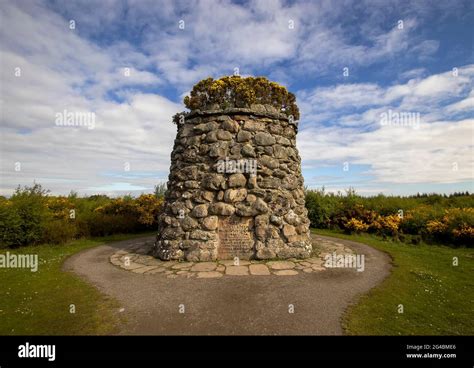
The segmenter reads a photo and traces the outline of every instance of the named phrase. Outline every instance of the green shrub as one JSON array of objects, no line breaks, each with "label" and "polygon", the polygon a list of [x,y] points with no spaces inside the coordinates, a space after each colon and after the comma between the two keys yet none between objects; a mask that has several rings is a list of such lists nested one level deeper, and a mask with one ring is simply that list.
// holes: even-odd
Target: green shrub
[{"label": "green shrub", "polygon": [[338,198],[331,194],[325,194],[324,188],[321,190],[307,190],[305,194],[306,207],[308,210],[308,217],[311,223],[311,226],[317,228],[329,228],[331,223],[331,217],[335,212],[338,202],[337,204]]},{"label": "green shrub", "polygon": [[73,222],[65,220],[59,219],[53,219],[46,224],[43,236],[41,242],[49,244],[64,244],[72,240],[76,237],[77,231],[77,227]]},{"label": "green shrub", "polygon": [[[18,232],[18,237],[16,240],[16,244],[11,244],[8,246],[29,245],[37,244],[41,242],[45,227],[50,218],[50,215],[46,207],[46,198],[48,191],[43,189],[40,184],[35,184],[31,187],[18,187],[10,199],[13,210],[16,213],[13,218],[19,217],[21,223],[19,229],[14,230]],[[13,231],[11,228],[9,231]]]},{"label": "green shrub", "polygon": [[416,243],[422,239],[428,242],[450,245],[461,245],[472,246],[474,242],[474,196],[467,193],[460,193],[449,196],[435,194],[404,197],[379,195],[372,197],[363,197],[356,194],[354,190],[350,189],[344,194],[339,192],[335,194],[325,193],[324,188],[320,190],[306,190],[306,205],[311,226],[318,228],[338,228],[347,232],[367,232],[409,241]]},{"label": "green shrub", "polygon": [[47,191],[42,189],[40,185],[36,184],[32,187],[18,188],[10,200],[0,196],[0,247],[15,247],[40,243],[63,244],[75,238],[95,236],[103,236],[121,233],[133,233],[155,229],[157,225],[158,212],[162,209],[163,197],[158,198],[155,194],[143,194],[137,198],[127,197],[111,199],[103,195],[95,195],[84,198],[78,198],[76,193],[71,193],[68,197],[62,196],[50,196]]},{"label": "green shrub", "polygon": [[22,245],[23,238],[22,237],[22,220],[18,212],[16,207],[14,207],[12,202],[7,200],[0,200],[0,248],[11,247],[16,247]]},{"label": "green shrub", "polygon": [[90,236],[106,236],[114,234],[123,233],[133,233],[142,231],[145,229],[138,223],[137,219],[132,216],[125,215],[121,214],[116,215],[99,213],[96,213],[90,216],[91,222],[88,223],[88,228]]}]

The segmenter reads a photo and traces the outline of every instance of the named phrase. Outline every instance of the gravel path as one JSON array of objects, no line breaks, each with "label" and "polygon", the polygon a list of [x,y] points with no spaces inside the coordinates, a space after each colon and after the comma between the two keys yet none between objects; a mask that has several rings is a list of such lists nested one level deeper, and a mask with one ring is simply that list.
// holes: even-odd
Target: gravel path
[{"label": "gravel path", "polygon": [[351,249],[354,253],[365,256],[365,268],[363,272],[345,268],[332,268],[321,272],[307,273],[303,272],[290,276],[267,275],[226,276],[219,278],[168,278],[161,274],[139,274],[122,269],[110,263],[110,257],[122,249],[129,250],[141,243],[152,241],[154,237],[150,237],[117,242],[80,252],[66,260],[63,269],[76,273],[103,292],[119,301],[129,322],[121,328],[121,334],[158,335],[260,335],[264,334],[287,335],[343,335],[340,321],[344,311],[357,297],[381,282],[390,273],[391,263],[388,255],[363,244],[345,240],[314,235],[314,243],[329,241]]}]

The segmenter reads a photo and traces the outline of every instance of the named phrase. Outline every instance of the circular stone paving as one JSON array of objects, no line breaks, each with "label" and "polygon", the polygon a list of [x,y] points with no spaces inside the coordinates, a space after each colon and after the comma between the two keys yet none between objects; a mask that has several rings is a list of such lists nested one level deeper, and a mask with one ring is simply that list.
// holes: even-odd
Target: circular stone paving
[{"label": "circular stone paving", "polygon": [[164,277],[173,278],[183,277],[188,278],[215,278],[231,276],[292,276],[304,273],[320,272],[326,270],[325,263],[325,257],[329,254],[345,255],[354,253],[351,249],[336,240],[319,240],[314,250],[311,258],[302,259],[274,260],[265,261],[259,260],[221,260],[209,262],[190,262],[162,261],[150,255],[153,243],[147,242],[134,244],[126,250],[120,250],[111,255],[110,262],[114,265],[128,271],[138,274],[160,274]]}]

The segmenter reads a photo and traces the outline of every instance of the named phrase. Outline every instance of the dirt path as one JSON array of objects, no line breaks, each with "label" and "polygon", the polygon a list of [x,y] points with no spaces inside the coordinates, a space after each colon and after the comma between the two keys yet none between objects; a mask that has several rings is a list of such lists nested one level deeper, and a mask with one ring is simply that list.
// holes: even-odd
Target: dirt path
[{"label": "dirt path", "polygon": [[[159,274],[137,274],[119,268],[109,263],[109,257],[120,249],[128,249],[139,242],[150,241],[153,237],[117,242],[87,250],[74,255],[65,262],[64,269],[76,273],[105,293],[118,300],[124,309],[128,322],[121,330],[121,334],[160,335],[259,335],[264,334],[303,335],[339,335],[343,333],[340,322],[343,312],[352,301],[379,283],[389,274],[391,266],[389,256],[366,245],[345,240],[314,235],[314,240],[325,239],[340,243],[365,256],[365,272],[358,272],[353,269],[331,269],[316,273],[301,273],[295,276],[229,276],[213,279],[181,278],[171,279]],[[289,313],[292,304],[294,313]]]}]

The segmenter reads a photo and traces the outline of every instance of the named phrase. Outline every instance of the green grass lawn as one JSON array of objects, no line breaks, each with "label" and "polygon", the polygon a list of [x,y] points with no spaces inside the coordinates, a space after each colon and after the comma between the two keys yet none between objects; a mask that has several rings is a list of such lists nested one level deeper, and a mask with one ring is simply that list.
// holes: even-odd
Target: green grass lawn
[{"label": "green grass lawn", "polygon": [[[29,269],[0,268],[0,335],[63,335],[102,334],[113,333],[122,319],[118,311],[119,307],[115,301],[108,298],[92,286],[70,273],[61,271],[61,266],[67,257],[82,250],[101,245],[107,242],[127,239],[140,236],[152,235],[150,233],[133,235],[119,235],[101,238],[74,241],[66,245],[44,245],[23,247],[15,250],[1,249],[0,253],[31,254],[38,254],[39,261],[38,272],[33,272]],[[72,303],[75,307],[75,313],[70,313]]]},{"label": "green grass lawn", "polygon": [[[410,245],[398,242],[385,241],[370,235],[346,235],[333,231],[317,229],[313,231],[318,234],[338,237],[363,243],[390,254],[393,260],[392,274],[380,284],[358,300],[356,304],[349,308],[344,319],[344,327],[347,334],[354,335],[474,335],[474,249],[427,245]],[[458,257],[459,266],[453,266],[453,257]],[[398,313],[399,304],[403,305],[403,314]]]}]

